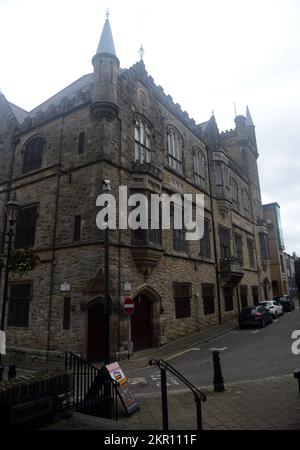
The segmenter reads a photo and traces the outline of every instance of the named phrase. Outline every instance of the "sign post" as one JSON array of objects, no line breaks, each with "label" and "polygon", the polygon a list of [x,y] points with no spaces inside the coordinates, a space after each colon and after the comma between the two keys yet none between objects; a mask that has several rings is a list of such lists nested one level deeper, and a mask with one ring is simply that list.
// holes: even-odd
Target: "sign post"
[{"label": "sign post", "polygon": [[129,297],[124,300],[124,314],[126,314],[128,319],[128,359],[130,359],[130,355],[133,353],[132,350],[132,346],[131,327],[131,316],[134,312],[135,307],[134,302],[135,301],[131,298]]}]

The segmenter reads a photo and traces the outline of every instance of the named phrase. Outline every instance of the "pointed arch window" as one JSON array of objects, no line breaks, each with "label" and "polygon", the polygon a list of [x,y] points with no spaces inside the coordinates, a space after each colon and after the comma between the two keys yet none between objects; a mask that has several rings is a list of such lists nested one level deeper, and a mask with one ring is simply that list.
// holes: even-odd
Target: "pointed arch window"
[{"label": "pointed arch window", "polygon": [[250,205],[250,200],[249,193],[244,188],[243,193],[243,202],[244,212],[245,216],[249,219],[251,218]]},{"label": "pointed arch window", "polygon": [[142,118],[136,118],[135,123],[135,161],[143,164],[144,162],[149,163],[151,162],[151,135],[150,128]]},{"label": "pointed arch window", "polygon": [[30,139],[25,145],[24,153],[23,166],[22,173],[30,172],[41,168],[43,155],[43,151],[44,141],[41,136],[37,136]]},{"label": "pointed arch window", "polygon": [[238,189],[238,185],[235,179],[233,178],[230,179],[231,189],[231,195],[233,208],[234,210],[239,211],[239,200]]},{"label": "pointed arch window", "polygon": [[205,177],[206,171],[206,159],[203,153],[200,149],[195,148],[193,151],[194,172],[194,180],[197,185],[202,188],[205,189],[206,185]]},{"label": "pointed arch window", "polygon": [[169,126],[167,131],[168,151],[168,163],[170,167],[179,173],[183,173],[183,143],[182,138],[179,132],[175,127]]}]

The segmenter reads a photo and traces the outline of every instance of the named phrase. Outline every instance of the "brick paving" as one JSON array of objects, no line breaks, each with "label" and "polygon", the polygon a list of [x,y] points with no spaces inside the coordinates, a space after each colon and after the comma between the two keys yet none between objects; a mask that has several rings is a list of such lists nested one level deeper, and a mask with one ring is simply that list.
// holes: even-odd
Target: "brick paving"
[{"label": "brick paving", "polygon": [[[202,387],[207,396],[207,400],[203,405],[203,430],[300,430],[300,397],[296,380],[290,375],[282,376],[228,384],[224,393],[214,393],[212,387]],[[138,399],[140,410],[128,418],[122,411],[118,423],[99,418],[76,413],[72,417],[66,418],[42,428],[50,430],[162,430],[162,425],[160,396],[156,393],[140,395]],[[196,430],[196,410],[192,394],[182,390],[178,392],[171,392],[168,400],[169,414],[169,430]]]},{"label": "brick paving", "polygon": [[[202,388],[207,395],[207,400],[203,405],[203,428],[207,430],[265,430],[300,430],[300,397],[296,380],[291,374],[283,376],[228,384],[224,393],[214,393],[212,386]],[[122,415],[119,421],[120,430],[128,425],[137,429],[151,429],[161,430],[162,426],[160,395],[156,394],[146,394],[138,397],[140,411],[128,418]],[[196,409],[192,394],[185,391],[177,392],[170,392],[168,404],[169,414],[169,430],[196,430]]]}]

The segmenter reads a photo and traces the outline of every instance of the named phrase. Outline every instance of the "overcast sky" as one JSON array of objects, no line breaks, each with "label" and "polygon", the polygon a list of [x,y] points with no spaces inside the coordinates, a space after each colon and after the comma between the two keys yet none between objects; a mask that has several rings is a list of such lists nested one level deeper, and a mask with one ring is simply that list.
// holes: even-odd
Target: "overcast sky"
[{"label": "overcast sky", "polygon": [[281,214],[287,252],[300,254],[300,183],[299,179],[300,167],[300,31],[300,0],[150,0],[0,0],[0,87],[8,100],[28,110],[33,108],[81,76],[92,71],[91,57],[95,54],[105,18],[106,7],[110,8],[110,18],[117,54],[123,68],[128,68],[139,59],[138,51],[142,42],[145,50],[144,60],[148,71],[157,83],[199,123],[209,119],[213,108],[220,131],[234,127],[234,101],[239,115],[244,113],[248,104],[255,123],[260,156],[259,161],[260,177],[264,203],[277,201],[281,207]]}]

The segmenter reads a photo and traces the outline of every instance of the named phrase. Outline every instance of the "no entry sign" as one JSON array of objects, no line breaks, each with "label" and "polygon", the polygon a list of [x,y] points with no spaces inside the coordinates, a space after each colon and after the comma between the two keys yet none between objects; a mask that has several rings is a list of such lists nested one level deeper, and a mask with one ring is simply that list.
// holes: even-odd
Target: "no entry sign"
[{"label": "no entry sign", "polygon": [[131,298],[129,297],[124,300],[124,313],[127,315],[132,315],[134,311],[135,306],[134,305],[134,300]]}]

